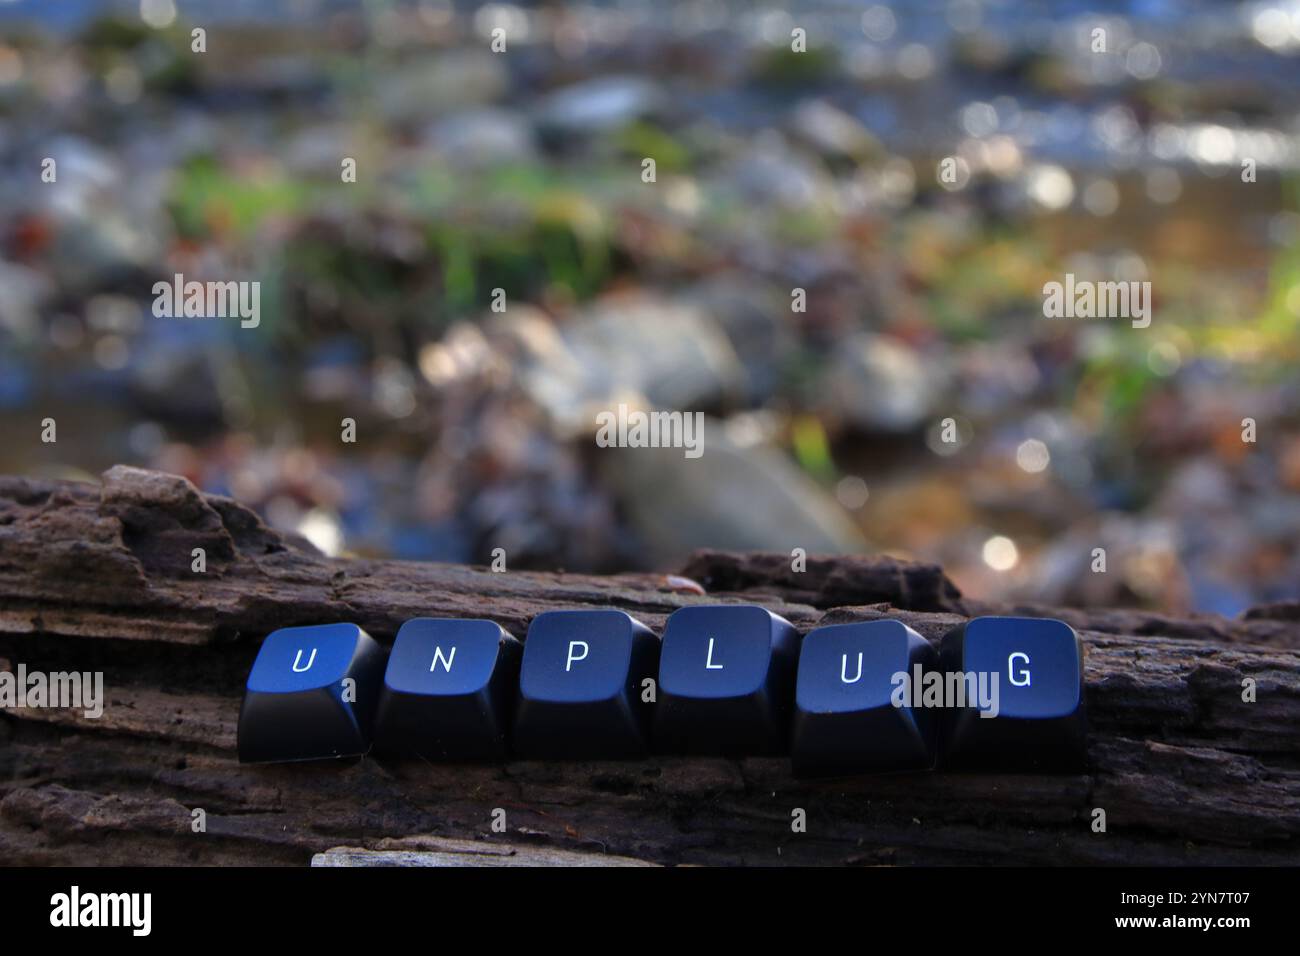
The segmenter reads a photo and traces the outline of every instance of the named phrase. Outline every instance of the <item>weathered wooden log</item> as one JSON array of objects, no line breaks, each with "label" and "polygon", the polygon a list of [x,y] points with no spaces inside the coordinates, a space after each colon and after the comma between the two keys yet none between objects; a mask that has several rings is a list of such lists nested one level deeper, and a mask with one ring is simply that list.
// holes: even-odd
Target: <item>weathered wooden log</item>
[{"label": "weathered wooden log", "polygon": [[[817,624],[895,616],[934,639],[964,615],[1004,610],[963,597],[937,566],[866,557],[812,557],[801,574],[782,555],[699,553],[679,575],[635,574],[601,577],[385,561],[329,559],[265,526],[250,510],[170,476],[117,466],[100,485],[0,478],[0,669],[104,671],[107,701],[99,720],[68,709],[0,711],[0,864],[310,863],[376,862],[363,852],[475,855],[458,841],[537,849],[537,861],[588,861],[592,853],[657,863],[955,863],[1294,864],[1300,861],[1300,609],[1291,603],[1258,608],[1238,619],[1180,618],[1130,610],[1027,609],[1071,621],[1084,638],[1090,733],[1087,772],[1066,776],[926,773],[809,781],[792,779],[787,759],[654,759],[630,762],[452,765],[406,760],[249,767],[235,760],[235,730],[244,679],[261,638],[276,627],[350,619],[385,641],[412,615],[492,617],[521,637],[533,615],[550,608],[620,607],[659,629],[672,609],[697,602],[762,602],[806,631]],[[207,572],[192,571],[194,548],[205,549]],[[791,831],[795,809],[806,811],[807,832]],[[1256,702],[1242,700],[1245,679],[1256,682]],[[1106,832],[1092,828],[1096,807],[1106,811]]]}]

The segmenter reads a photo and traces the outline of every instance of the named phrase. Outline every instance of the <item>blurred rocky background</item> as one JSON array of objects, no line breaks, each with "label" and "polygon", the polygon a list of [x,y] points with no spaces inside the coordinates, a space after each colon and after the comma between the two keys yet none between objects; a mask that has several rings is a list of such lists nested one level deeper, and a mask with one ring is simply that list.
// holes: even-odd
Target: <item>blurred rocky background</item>
[{"label": "blurred rocky background", "polygon": [[[982,597],[1221,611],[1300,594],[1300,4],[1154,0],[1022,4],[969,0],[904,2],[492,4],[305,0],[0,0],[0,472],[90,477],[117,461],[169,470],[244,501],[328,551],[486,564],[501,546],[512,568],[671,569],[695,546],[887,552],[941,561],[962,587]],[[705,452],[596,448],[594,413],[618,404],[706,412]],[[1044,319],[1042,285],[1066,274],[1152,282],[1154,321]],[[220,318],[155,318],[152,285],[175,275],[261,282],[261,326]],[[935,167],[951,155],[959,176],[941,185]],[[40,182],[42,158],[57,158],[58,183]],[[356,418],[357,443],[340,442],[340,418]],[[341,157],[357,160],[357,182],[340,182]],[[656,158],[657,182],[641,182],[642,158]],[[940,441],[942,419],[954,418],[959,442]],[[57,420],[57,443],[41,442],[43,418]],[[206,29],[206,53],[191,52],[193,27]],[[1257,443],[1241,441],[1244,417],[1257,420]],[[507,53],[489,49],[493,29],[506,29]],[[1106,548],[1107,573],[1091,572],[1096,547]],[[793,29],[806,30],[807,52],[791,52]],[[1095,28],[1106,29],[1106,53],[1091,50]]]}]

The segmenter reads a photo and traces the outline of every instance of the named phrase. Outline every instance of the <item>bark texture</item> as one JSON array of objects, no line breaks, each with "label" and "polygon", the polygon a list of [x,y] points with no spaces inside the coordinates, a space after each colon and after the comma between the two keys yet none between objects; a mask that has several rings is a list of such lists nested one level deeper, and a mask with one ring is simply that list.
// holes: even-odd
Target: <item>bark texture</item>
[{"label": "bark texture", "polygon": [[[1300,603],[1258,607],[1237,619],[1164,616],[1143,611],[996,607],[963,597],[937,566],[878,557],[810,556],[806,572],[793,573],[787,555],[699,552],[678,575],[632,574],[604,577],[387,561],[327,559],[304,543],[273,532],[235,500],[201,493],[183,478],[118,466],[96,484],[0,478],[0,669],[104,671],[106,705],[98,721],[68,710],[32,709],[0,711],[0,864],[466,864],[627,862],[733,864],[1185,864],[1300,863]],[[368,758],[348,763],[245,767],[236,762],[235,741],[242,686],[262,636],[281,626],[349,620],[386,642],[413,615],[492,617],[521,638],[532,616],[547,609],[615,606],[659,629],[670,611],[696,602],[762,602],[805,631],[819,624],[897,616],[932,639],[969,614],[1016,611],[1062,617],[1080,630],[1086,645],[1086,691],[1091,729],[1088,772],[1065,776],[926,773],[811,781],[793,779],[786,759],[659,758],[636,762],[451,765]],[[1106,833],[1092,831],[1094,807],[1106,810]],[[806,833],[791,832],[794,809],[806,811]],[[191,571],[195,547],[206,552],[206,573]],[[1246,677],[1256,681],[1256,702],[1241,700]],[[505,833],[491,829],[496,808],[505,810]],[[194,810],[203,810],[207,832],[194,832]]]}]

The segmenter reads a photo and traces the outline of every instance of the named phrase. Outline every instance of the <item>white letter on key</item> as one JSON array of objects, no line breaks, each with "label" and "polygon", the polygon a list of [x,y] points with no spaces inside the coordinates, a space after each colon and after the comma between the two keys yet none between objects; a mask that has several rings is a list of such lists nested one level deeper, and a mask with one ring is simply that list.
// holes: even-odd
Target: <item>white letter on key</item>
[{"label": "white letter on key", "polygon": [[314,662],[316,654],[316,649],[314,646],[306,666],[300,667],[301,659],[301,647],[297,652],[296,658],[292,668],[295,673],[300,673],[305,672],[310,669]]},{"label": "white letter on key", "polygon": [[851,680],[847,676],[847,654],[842,655],[842,683],[849,684],[855,683],[860,680],[862,676],[863,660],[863,652],[859,651],[857,662],[857,673]]},{"label": "white letter on key", "polygon": [[1014,652],[1009,656],[1008,661],[1009,679],[1013,686],[1021,687],[1030,686],[1031,682],[1031,677],[1030,672],[1027,667],[1020,671],[1021,679],[1018,680],[1016,672],[1011,668],[1017,657],[1021,658],[1025,665],[1029,665],[1030,661],[1028,655],[1022,652]]},{"label": "white letter on key", "polygon": [[[569,641],[568,656],[566,663],[566,672],[570,671],[572,663],[586,659],[589,651],[589,645],[583,641]],[[574,648],[581,645],[582,652],[580,656],[574,656]]]},{"label": "white letter on key", "polygon": [[431,663],[430,672],[433,672],[440,661],[443,663],[444,670],[449,673],[453,663],[456,650],[455,646],[452,647],[450,654],[444,657],[440,645],[435,648],[435,654]]},{"label": "white letter on key", "polygon": [[713,664],[712,659],[714,644],[714,638],[710,638],[706,663],[706,669],[723,669],[723,664]]}]

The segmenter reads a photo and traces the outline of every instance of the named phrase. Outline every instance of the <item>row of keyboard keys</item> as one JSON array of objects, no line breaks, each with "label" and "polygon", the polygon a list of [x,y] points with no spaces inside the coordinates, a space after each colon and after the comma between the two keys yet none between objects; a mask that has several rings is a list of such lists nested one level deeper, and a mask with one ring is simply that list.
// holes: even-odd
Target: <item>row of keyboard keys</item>
[{"label": "row of keyboard keys", "polygon": [[548,612],[533,619],[524,645],[489,621],[418,619],[405,623],[397,635],[385,673],[379,646],[354,624],[284,629],[268,637],[250,675],[239,734],[242,761],[310,759],[364,753],[375,701],[374,745],[383,752],[418,754],[432,759],[625,758],[659,752],[741,755],[791,753],[795,772],[804,775],[926,769],[936,764],[984,769],[1068,769],[1080,763],[1083,748],[1082,655],[1077,635],[1059,620],[978,618],[946,635],[939,651],[900,621],[885,620],[821,627],[801,639],[790,623],[760,606],[688,607],[670,615],[662,641],[632,616],[617,610]]}]

